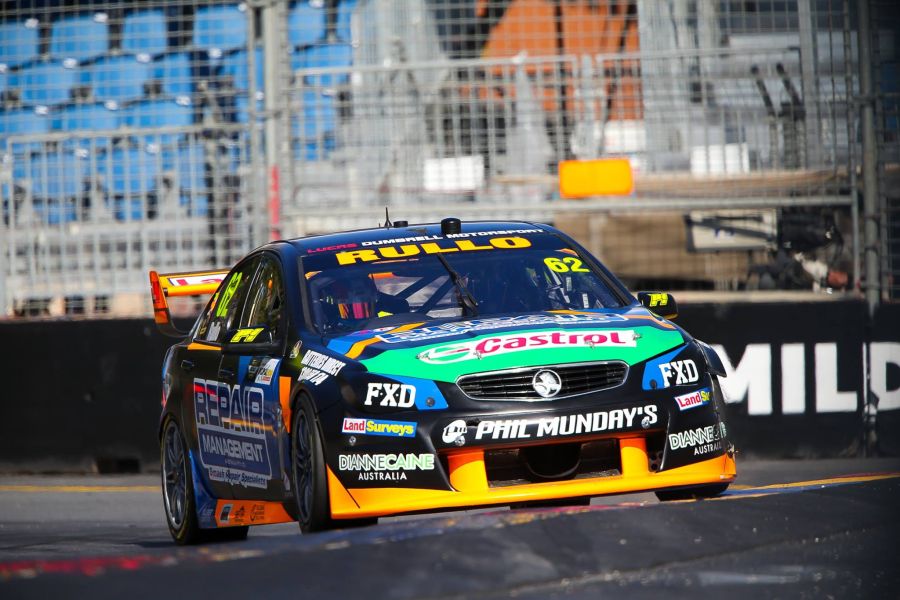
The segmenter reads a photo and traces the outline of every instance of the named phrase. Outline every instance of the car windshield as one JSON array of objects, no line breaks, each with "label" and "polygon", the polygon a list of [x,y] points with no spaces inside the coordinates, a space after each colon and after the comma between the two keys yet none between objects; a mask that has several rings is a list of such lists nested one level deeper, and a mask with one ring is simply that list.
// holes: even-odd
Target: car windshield
[{"label": "car windshield", "polygon": [[620,307],[622,302],[599,273],[560,237],[547,233],[505,235],[501,232],[481,232],[450,237],[435,237],[435,241],[388,240],[369,246],[345,243],[339,251],[324,250],[305,256],[302,260],[313,316],[320,331],[326,334],[336,334],[424,320],[557,310],[583,310]]}]

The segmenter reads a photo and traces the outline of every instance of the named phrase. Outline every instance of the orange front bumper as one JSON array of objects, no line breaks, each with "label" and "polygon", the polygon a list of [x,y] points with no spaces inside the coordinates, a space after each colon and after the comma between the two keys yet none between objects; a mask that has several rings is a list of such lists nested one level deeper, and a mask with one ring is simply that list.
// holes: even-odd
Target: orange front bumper
[{"label": "orange front bumper", "polygon": [[329,491],[332,517],[336,519],[385,516],[400,513],[499,504],[658,490],[666,488],[730,482],[736,477],[736,463],[729,454],[682,467],[660,472],[650,472],[644,437],[619,439],[622,473],[618,476],[591,478],[493,488],[488,487],[483,449],[462,450],[448,455],[451,484],[456,491],[407,488],[344,488],[332,471],[328,471]]}]

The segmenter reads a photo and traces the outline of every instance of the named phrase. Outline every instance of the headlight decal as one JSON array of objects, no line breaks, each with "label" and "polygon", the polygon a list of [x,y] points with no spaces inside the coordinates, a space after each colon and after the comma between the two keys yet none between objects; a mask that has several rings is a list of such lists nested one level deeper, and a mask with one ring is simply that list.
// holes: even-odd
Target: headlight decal
[{"label": "headlight decal", "polygon": [[364,404],[370,406],[406,408],[414,406],[418,410],[426,411],[433,410],[444,410],[448,408],[448,403],[433,380],[393,375],[385,375],[396,382],[397,384],[373,382],[367,384]]},{"label": "headlight decal", "polygon": [[[665,354],[646,362],[642,382],[642,390],[652,390],[666,388],[681,383],[695,383],[699,378],[696,362],[692,360],[679,361],[673,359],[687,348],[686,343]],[[672,363],[679,362],[678,366]]]}]

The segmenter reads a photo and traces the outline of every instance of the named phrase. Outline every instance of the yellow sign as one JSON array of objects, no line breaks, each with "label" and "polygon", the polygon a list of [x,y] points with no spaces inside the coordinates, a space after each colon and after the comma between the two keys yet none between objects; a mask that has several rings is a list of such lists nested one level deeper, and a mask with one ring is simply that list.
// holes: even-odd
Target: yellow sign
[{"label": "yellow sign", "polygon": [[216,310],[216,317],[226,317],[228,310],[228,305],[242,279],[242,273],[238,272],[233,276],[223,294],[221,300],[221,302]]},{"label": "yellow sign", "polygon": [[558,166],[560,195],[564,198],[574,199],[605,195],[630,195],[634,189],[634,181],[630,161],[626,158],[605,158],[590,160],[573,160],[560,162]]},{"label": "yellow sign", "polygon": [[662,306],[666,306],[668,303],[668,294],[664,293],[650,293],[650,307]]},{"label": "yellow sign", "polygon": [[230,340],[231,343],[252,343],[256,338],[265,328],[260,327],[258,328],[246,328],[238,329]]},{"label": "yellow sign", "polygon": [[435,254],[465,251],[504,249],[517,249],[530,247],[531,243],[528,239],[520,237],[498,237],[487,240],[488,245],[479,245],[473,240],[452,240],[448,246],[442,246],[435,242],[431,242],[380,247],[375,249],[364,249],[338,252],[336,255],[339,265],[350,265],[358,262],[368,262],[381,260],[406,258],[422,254]]},{"label": "yellow sign", "polygon": [[583,267],[583,263],[580,259],[573,257],[566,257],[561,259],[553,257],[549,257],[544,260],[544,262],[550,270],[560,273],[570,272],[589,272],[589,269]]}]

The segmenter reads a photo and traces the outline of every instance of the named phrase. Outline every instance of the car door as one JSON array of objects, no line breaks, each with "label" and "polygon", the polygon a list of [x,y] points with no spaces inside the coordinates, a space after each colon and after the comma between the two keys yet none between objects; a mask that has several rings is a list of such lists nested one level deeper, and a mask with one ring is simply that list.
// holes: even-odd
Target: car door
[{"label": "car door", "polygon": [[274,254],[264,253],[236,328],[232,329],[226,350],[222,353],[219,374],[241,398],[243,436],[248,472],[241,484],[233,486],[234,499],[281,500],[284,496],[286,478],[279,449],[280,411],[279,373],[283,357],[286,327],[285,292],[280,263]]},{"label": "car door", "polygon": [[258,255],[244,260],[233,269],[219,287],[193,331],[190,342],[183,350],[183,355],[178,365],[183,375],[183,417],[185,434],[193,438],[192,448],[196,448],[195,463],[197,470],[214,496],[218,498],[233,498],[232,485],[242,479],[246,470],[242,453],[243,438],[239,416],[240,394],[235,395],[231,381],[220,372],[222,349],[229,330],[237,326],[260,260]]}]

